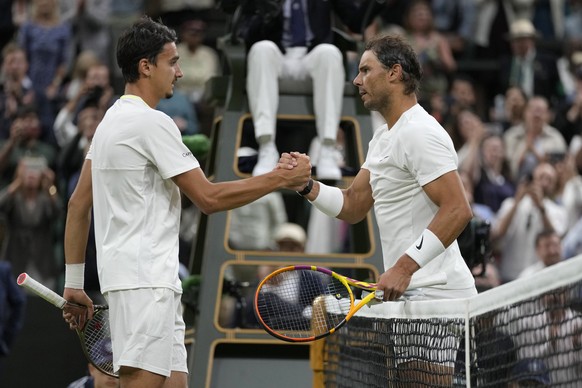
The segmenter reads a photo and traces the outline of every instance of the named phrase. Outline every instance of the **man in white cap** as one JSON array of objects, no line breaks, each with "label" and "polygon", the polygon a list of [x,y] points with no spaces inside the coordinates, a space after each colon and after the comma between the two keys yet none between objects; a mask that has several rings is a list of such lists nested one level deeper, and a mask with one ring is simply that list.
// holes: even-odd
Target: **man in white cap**
[{"label": "man in white cap", "polygon": [[305,248],[306,238],[306,234],[304,229],[300,225],[293,223],[285,223],[280,225],[275,234],[274,238],[276,242],[279,251],[290,252],[304,252]]},{"label": "man in white cap", "polygon": [[527,96],[540,95],[548,99],[554,106],[563,96],[560,79],[556,63],[557,58],[552,54],[541,50],[536,47],[538,34],[530,19],[517,19],[511,25],[507,37],[510,43],[511,55],[501,60],[500,74],[501,78],[500,83],[502,94],[509,86],[518,86],[523,89]]}]

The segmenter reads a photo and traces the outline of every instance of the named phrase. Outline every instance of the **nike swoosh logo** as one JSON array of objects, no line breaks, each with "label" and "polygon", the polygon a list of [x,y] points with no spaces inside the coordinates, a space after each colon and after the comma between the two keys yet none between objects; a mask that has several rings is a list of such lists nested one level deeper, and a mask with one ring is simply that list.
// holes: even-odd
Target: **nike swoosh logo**
[{"label": "nike swoosh logo", "polygon": [[420,243],[416,246],[416,249],[419,250],[422,248],[424,236],[422,236],[421,239]]}]

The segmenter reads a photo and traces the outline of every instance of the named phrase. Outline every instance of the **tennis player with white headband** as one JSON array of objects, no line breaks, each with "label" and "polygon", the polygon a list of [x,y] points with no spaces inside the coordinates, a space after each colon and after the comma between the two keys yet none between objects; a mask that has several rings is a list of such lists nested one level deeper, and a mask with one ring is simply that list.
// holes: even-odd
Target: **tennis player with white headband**
[{"label": "tennis player with white headband", "polygon": [[[365,107],[381,114],[387,123],[375,130],[365,162],[350,186],[344,190],[311,180],[300,193],[316,207],[329,216],[356,223],[365,218],[369,210],[374,207],[382,244],[385,272],[379,277],[378,288],[384,291],[384,300],[395,300],[403,295],[413,276],[420,278],[441,271],[445,272],[448,280],[446,285],[425,288],[421,291],[426,299],[442,299],[467,297],[477,294],[474,279],[461,254],[456,239],[473,216],[457,170],[458,159],[451,138],[442,126],[418,104],[416,94],[420,85],[422,71],[414,50],[400,37],[388,35],[370,40],[360,61],[358,74],[353,82],[357,86]],[[282,155],[281,162],[303,156],[293,153]]]}]

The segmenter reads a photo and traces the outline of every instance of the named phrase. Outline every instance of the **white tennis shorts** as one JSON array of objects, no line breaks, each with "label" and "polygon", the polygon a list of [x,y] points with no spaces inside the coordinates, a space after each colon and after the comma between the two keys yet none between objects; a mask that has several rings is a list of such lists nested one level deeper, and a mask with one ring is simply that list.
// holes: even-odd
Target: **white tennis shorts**
[{"label": "white tennis shorts", "polygon": [[181,301],[181,294],[167,288],[141,288],[108,292],[104,295],[109,305],[114,370],[118,371],[121,365],[141,369],[165,376],[170,376],[171,371],[187,372],[187,355],[184,343],[185,331]]}]

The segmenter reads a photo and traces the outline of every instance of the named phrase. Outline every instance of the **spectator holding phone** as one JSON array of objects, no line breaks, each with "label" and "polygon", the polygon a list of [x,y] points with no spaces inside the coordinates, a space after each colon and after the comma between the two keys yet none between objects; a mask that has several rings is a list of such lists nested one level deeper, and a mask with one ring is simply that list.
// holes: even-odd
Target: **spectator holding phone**
[{"label": "spectator holding phone", "polygon": [[27,272],[33,277],[49,287],[55,289],[57,278],[60,274],[59,265],[54,254],[55,240],[53,230],[55,222],[61,212],[61,204],[55,184],[55,173],[47,167],[46,160],[41,157],[24,157],[19,163],[15,177],[11,184],[0,192],[0,213],[6,220],[8,234],[4,242],[2,259],[11,261],[15,273]]}]

